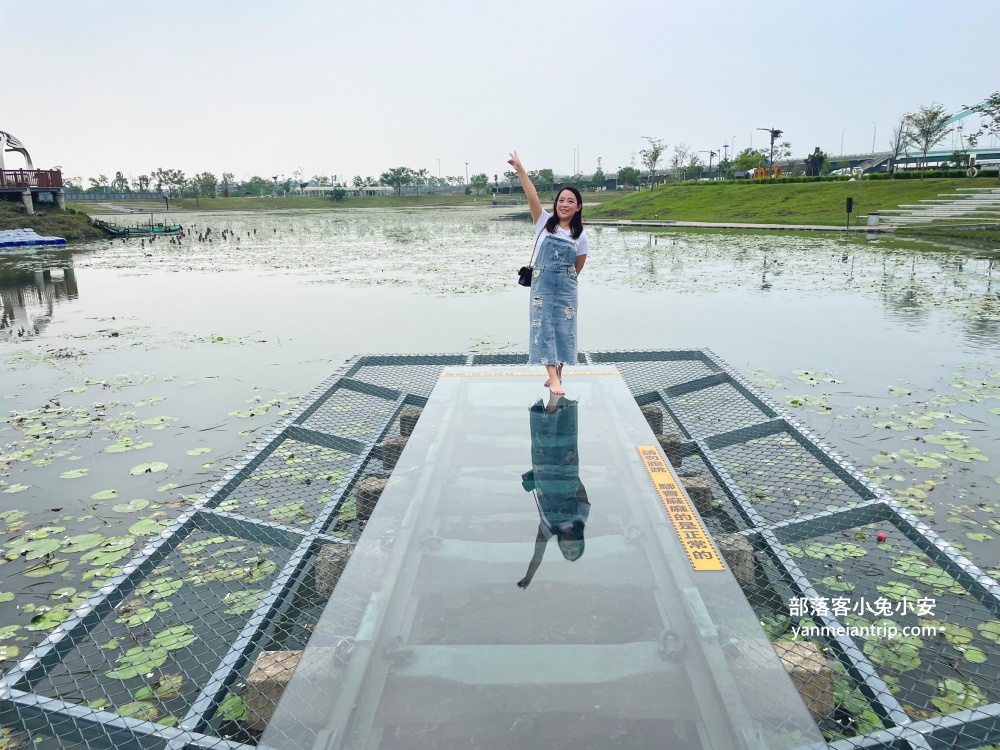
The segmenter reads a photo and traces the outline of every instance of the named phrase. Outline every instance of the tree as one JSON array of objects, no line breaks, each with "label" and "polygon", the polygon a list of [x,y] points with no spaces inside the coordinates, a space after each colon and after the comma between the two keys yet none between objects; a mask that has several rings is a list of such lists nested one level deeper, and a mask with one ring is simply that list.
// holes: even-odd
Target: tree
[{"label": "tree", "polygon": [[768,160],[768,154],[760,149],[746,148],[737,155],[734,160],[735,167],[739,171],[748,171],[752,169],[766,167]]},{"label": "tree", "polygon": [[519,180],[518,176],[516,172],[512,170],[508,170],[503,173],[503,175],[508,184],[509,188],[512,190]]},{"label": "tree", "polygon": [[335,201],[342,201],[346,195],[346,191],[339,185],[334,188],[332,192],[332,196]]},{"label": "tree", "polygon": [[970,108],[974,112],[981,114],[981,124],[979,129],[968,136],[968,146],[974,149],[977,145],[979,138],[985,135],[989,135],[1000,138],[1000,90],[992,94],[985,102]]},{"label": "tree", "polygon": [[643,166],[645,166],[649,174],[650,183],[654,182],[656,169],[661,156],[665,150],[666,146],[661,139],[657,139],[650,137],[643,137],[649,142],[649,147],[640,151],[640,155]]},{"label": "tree", "polygon": [[91,186],[88,192],[107,192],[106,188],[110,185],[109,178],[105,175],[101,174],[96,178],[91,177],[89,180]]},{"label": "tree", "polygon": [[697,153],[693,153],[689,156],[689,160],[685,170],[688,177],[690,178],[699,179],[705,166]]},{"label": "tree", "polygon": [[554,173],[552,169],[545,168],[537,171],[537,176],[540,186],[552,189],[555,181]]},{"label": "tree", "polygon": [[683,178],[684,170],[691,153],[690,147],[684,143],[678,143],[675,147],[669,163],[669,167],[674,175],[674,181],[678,181],[678,177]]},{"label": "tree", "polygon": [[145,174],[141,174],[136,179],[136,185],[139,191],[142,192],[148,191],[150,186],[151,178]]},{"label": "tree", "polygon": [[217,178],[211,172],[203,172],[192,177],[190,182],[195,189],[198,195],[211,196],[215,196],[217,188],[218,182]]},{"label": "tree", "polygon": [[895,170],[895,166],[909,138],[909,127],[907,119],[905,115],[893,128],[889,141],[889,147],[891,156],[889,171],[894,174]]},{"label": "tree", "polygon": [[598,156],[597,162],[597,166],[593,174],[591,181],[592,187],[597,188],[602,187],[606,179],[605,175],[602,168],[602,158]]},{"label": "tree", "polygon": [[262,196],[266,194],[271,195],[273,188],[273,182],[262,177],[255,175],[241,185],[244,194]]},{"label": "tree", "polygon": [[401,195],[401,189],[403,185],[408,185],[413,181],[415,174],[411,168],[405,167],[397,167],[382,173],[379,178],[380,182],[393,187],[397,196]]},{"label": "tree", "polygon": [[331,180],[328,176],[324,175],[314,175],[310,180],[314,182],[319,186],[328,186],[331,184]]},{"label": "tree", "polygon": [[[418,185],[426,185],[429,177],[429,173],[427,169],[423,168],[416,171],[412,171],[413,182]],[[417,192],[419,196],[419,186]]]},{"label": "tree", "polygon": [[489,182],[489,176],[483,172],[472,176],[469,183],[478,195],[488,188]]},{"label": "tree", "polygon": [[626,189],[632,186],[640,184],[641,178],[641,174],[639,170],[632,166],[627,166],[625,167],[621,167],[618,172],[618,179],[625,188]]},{"label": "tree", "polygon": [[914,141],[921,151],[925,169],[927,165],[927,154],[935,146],[943,140],[945,136],[951,132],[948,122],[949,116],[942,105],[935,103],[925,106],[920,106],[916,113],[909,113],[905,116],[908,122],[909,138]]},{"label": "tree", "polygon": [[365,185],[365,180],[359,175],[353,176],[352,183],[351,183],[356,190],[360,191]]}]

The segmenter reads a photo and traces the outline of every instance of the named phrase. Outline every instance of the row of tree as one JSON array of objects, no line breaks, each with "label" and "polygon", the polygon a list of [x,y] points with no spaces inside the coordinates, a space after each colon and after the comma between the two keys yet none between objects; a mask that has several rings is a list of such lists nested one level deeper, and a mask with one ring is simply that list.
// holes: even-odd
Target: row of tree
[{"label": "row of tree", "polygon": [[[254,176],[236,183],[233,173],[223,172],[220,179],[210,172],[201,172],[188,178],[182,170],[158,168],[149,174],[141,174],[131,182],[119,174],[113,181],[104,174],[89,179],[88,192],[129,191],[154,191],[176,196],[206,197],[220,195],[287,195],[296,188],[312,184],[336,187],[335,197],[343,197],[344,191],[378,185],[391,186],[398,196],[403,188],[411,185],[428,189],[462,187],[480,194],[491,189],[500,190],[501,175],[474,174],[467,182],[462,176],[435,177],[425,169],[398,167],[382,172],[378,178],[356,176],[349,182],[333,184],[329,176],[317,175],[305,182],[300,169],[290,178]],[[667,144],[656,138],[646,137],[647,146],[638,152],[645,174],[636,166],[634,154],[630,163],[607,176],[598,157],[596,171],[588,178],[582,174],[572,175],[568,181],[581,186],[602,187],[611,179],[626,188],[672,180],[698,179],[710,165],[714,175],[727,176],[787,160],[793,150],[787,140],[774,143],[773,150],[747,148],[732,156],[714,151],[698,151],[683,143],[676,144],[667,160]],[[929,153],[953,131],[949,114],[941,104],[932,103],[902,116],[893,129],[888,144],[893,165],[912,152],[918,154],[926,166]],[[1000,94],[999,90],[981,104],[970,108],[981,115],[980,128],[963,136],[961,147],[950,160],[958,167],[968,162],[968,150],[974,148],[984,136],[1000,137]],[[832,165],[826,154],[818,149],[793,170],[813,174],[828,172]],[[529,171],[529,177],[539,190],[550,190],[557,182],[553,169]],[[519,183],[515,171],[504,171],[502,177],[505,186],[512,191]],[[66,178],[67,188],[83,191],[82,178]],[[667,173],[658,173],[665,160]],[[709,154],[708,166],[700,154]]]}]

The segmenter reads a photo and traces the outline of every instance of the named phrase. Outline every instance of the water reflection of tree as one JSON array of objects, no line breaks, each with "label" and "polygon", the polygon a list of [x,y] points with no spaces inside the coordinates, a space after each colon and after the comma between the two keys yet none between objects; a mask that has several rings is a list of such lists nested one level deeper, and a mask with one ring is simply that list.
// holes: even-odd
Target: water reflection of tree
[{"label": "water reflection of tree", "polygon": [[[41,334],[53,317],[55,305],[59,302],[78,299],[78,289],[74,268],[63,261],[60,265],[48,268],[26,269],[4,269],[0,283],[0,339],[28,338]],[[57,275],[53,276],[54,269]]]}]

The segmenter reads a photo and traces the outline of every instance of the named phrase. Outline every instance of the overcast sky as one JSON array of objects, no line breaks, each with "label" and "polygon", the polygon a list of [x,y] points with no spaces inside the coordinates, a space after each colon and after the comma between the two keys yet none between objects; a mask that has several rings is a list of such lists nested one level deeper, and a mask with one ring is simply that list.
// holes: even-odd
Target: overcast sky
[{"label": "overcast sky", "polygon": [[[924,103],[939,102],[951,110],[981,101],[1000,87],[996,56],[1000,0],[967,0],[955,6],[926,0],[574,0],[573,2],[383,2],[378,0],[0,0],[0,27],[5,63],[0,128],[19,137],[39,167],[62,166],[67,176],[138,175],[159,167],[183,169],[188,174],[375,176],[394,165],[464,176],[485,172],[493,176],[516,147],[527,168],[571,173],[576,147],[584,174],[602,157],[605,172],[627,164],[644,146],[643,135],[701,150],[750,146],[751,131],[761,126],[784,129],[796,156],[820,145],[829,154],[882,150],[898,117]],[[22,166],[21,156],[7,154],[7,168]],[[766,133],[752,132],[753,144],[765,143]]]}]

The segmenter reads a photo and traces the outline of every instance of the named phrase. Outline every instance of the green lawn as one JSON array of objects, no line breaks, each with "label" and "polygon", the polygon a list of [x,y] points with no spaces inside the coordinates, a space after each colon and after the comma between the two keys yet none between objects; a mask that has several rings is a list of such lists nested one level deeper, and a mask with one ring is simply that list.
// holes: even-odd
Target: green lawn
[{"label": "green lawn", "polygon": [[854,215],[916,203],[921,199],[937,198],[940,193],[953,193],[958,188],[995,186],[996,180],[992,178],[864,181],[860,186],[857,182],[829,182],[756,184],[741,182],[706,182],[661,186],[649,191],[641,191],[586,211],[586,219],[652,219],[686,221],[840,225],[846,224],[845,202],[848,196],[854,197]]}]

